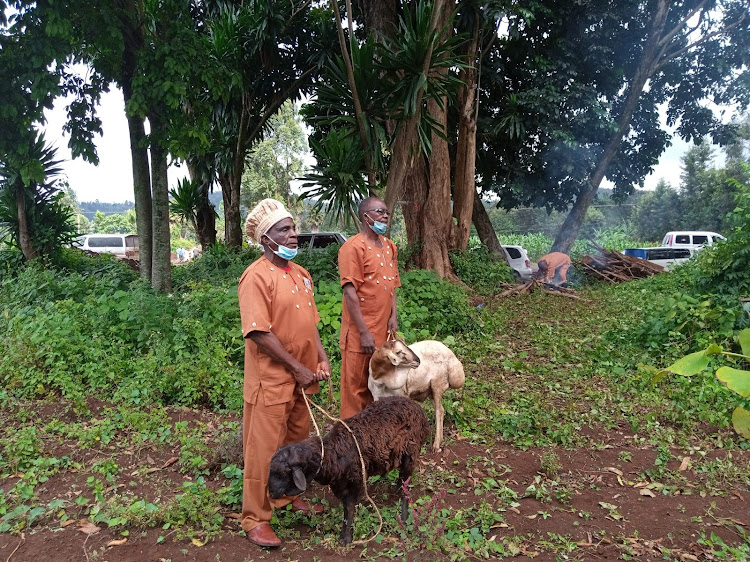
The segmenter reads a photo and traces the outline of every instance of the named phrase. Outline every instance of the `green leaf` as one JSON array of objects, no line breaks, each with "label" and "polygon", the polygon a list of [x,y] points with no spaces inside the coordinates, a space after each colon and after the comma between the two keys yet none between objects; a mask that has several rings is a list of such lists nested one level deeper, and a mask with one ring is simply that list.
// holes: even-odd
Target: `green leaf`
[{"label": "green leaf", "polygon": [[729,367],[722,367],[716,371],[716,375],[717,379],[726,384],[727,388],[737,393],[746,398],[750,396],[750,372]]},{"label": "green leaf", "polygon": [[680,359],[665,369],[675,374],[686,376],[692,376],[704,370],[708,365],[708,358],[705,351],[700,351],[688,355]]},{"label": "green leaf", "polygon": [[717,355],[722,353],[722,349],[718,344],[714,343],[713,343],[705,350],[705,354],[708,356],[713,355]]},{"label": "green leaf", "polygon": [[750,357],[750,328],[746,328],[740,332],[739,337],[739,342],[741,347],[742,353],[746,356]]},{"label": "green leaf", "polygon": [[737,407],[733,412],[732,419],[733,426],[736,432],[746,438],[750,439],[750,412],[741,407]]}]

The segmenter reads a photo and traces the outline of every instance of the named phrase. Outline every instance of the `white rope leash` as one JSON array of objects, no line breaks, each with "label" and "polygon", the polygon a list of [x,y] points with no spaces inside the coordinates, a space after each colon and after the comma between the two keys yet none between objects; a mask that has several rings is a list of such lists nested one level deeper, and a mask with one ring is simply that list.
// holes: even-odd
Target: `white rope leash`
[{"label": "white rope leash", "polygon": [[379,525],[378,529],[370,538],[353,541],[354,544],[364,544],[369,542],[375,538],[381,531],[383,526],[383,520],[380,512],[374,501],[369,495],[367,489],[367,475],[366,468],[361,449],[355,434],[347,424],[342,419],[332,416],[324,409],[308,399],[304,391],[302,393],[310,416],[312,420],[318,436],[321,442],[321,467],[323,460],[323,439],[320,433],[319,428],[314,418],[310,405],[311,404],[315,407],[331,420],[335,422],[341,422],[344,427],[350,432],[354,440],[360,460],[363,482],[363,491],[365,496],[373,507],[379,518]]}]

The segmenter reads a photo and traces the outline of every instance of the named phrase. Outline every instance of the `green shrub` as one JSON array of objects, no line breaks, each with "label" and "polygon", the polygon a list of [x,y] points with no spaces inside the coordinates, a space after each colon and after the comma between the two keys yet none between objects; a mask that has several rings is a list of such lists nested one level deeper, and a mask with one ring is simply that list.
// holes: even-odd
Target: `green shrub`
[{"label": "green shrub", "polygon": [[423,270],[414,270],[401,275],[402,286],[398,293],[399,327],[407,342],[433,338],[440,340],[450,335],[477,330],[477,317],[475,309],[470,306],[468,294],[456,284],[439,278],[434,272]]},{"label": "green shrub", "polygon": [[217,286],[233,285],[235,289],[242,274],[248,266],[261,256],[260,251],[257,246],[251,247],[245,246],[241,249],[228,249],[224,244],[218,243],[202,252],[201,256],[193,261],[172,269],[173,287],[175,292],[184,290],[190,282],[204,282]]},{"label": "green shrub", "polygon": [[315,283],[318,284],[322,281],[332,281],[338,283],[339,278],[338,265],[338,252],[341,246],[337,244],[332,244],[323,249],[314,249],[307,247],[300,251],[294,261],[296,263],[309,271]]},{"label": "green shrub", "polygon": [[476,249],[459,252],[452,252],[450,256],[451,263],[458,277],[470,287],[485,294],[497,292],[500,283],[505,282],[509,283],[515,281],[515,274],[503,258],[498,259],[487,247],[483,245]]},{"label": "green shrub", "polygon": [[695,261],[693,282],[697,289],[701,291],[728,294],[745,297],[750,296],[750,186],[742,185],[735,181],[739,191],[736,196],[736,207],[728,218],[734,229],[727,236],[728,240],[702,250]]},{"label": "green shrub", "polygon": [[668,359],[706,347],[709,343],[714,342],[724,345],[733,339],[735,331],[745,323],[745,315],[734,298],[718,295],[693,295],[683,292],[676,292],[667,297],[644,290],[643,295],[649,310],[642,323],[635,331],[636,338],[647,351],[657,351],[663,356]]}]

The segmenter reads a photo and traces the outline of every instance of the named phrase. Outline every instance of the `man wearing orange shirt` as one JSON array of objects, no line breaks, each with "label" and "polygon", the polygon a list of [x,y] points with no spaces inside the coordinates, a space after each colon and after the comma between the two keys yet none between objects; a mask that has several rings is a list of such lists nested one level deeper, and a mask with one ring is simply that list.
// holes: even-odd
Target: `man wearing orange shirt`
[{"label": "man wearing orange shirt", "polygon": [[291,262],[297,252],[297,234],[292,216],[278,200],[265,199],[249,212],[245,225],[246,233],[263,246],[263,255],[246,269],[239,282],[238,292],[243,336],[245,340],[243,435],[244,468],[242,518],[241,524],[251,542],[266,547],[273,547],[281,544],[270,525],[272,509],[291,504],[293,509],[309,513],[320,513],[323,506],[308,504],[299,497],[274,500],[269,498],[267,488],[271,456],[282,446],[305,439],[309,436],[309,415],[300,388],[309,395],[318,391],[318,381],[330,378],[330,364],[321,342],[317,327],[319,317],[313,297],[312,279],[305,269]]},{"label": "man wearing orange shirt", "polygon": [[357,413],[374,400],[368,388],[369,361],[376,348],[386,340],[388,331],[398,331],[396,296],[396,288],[401,286],[398,270],[396,245],[383,235],[386,231],[389,215],[384,201],[376,197],[368,197],[359,204],[358,213],[361,223],[360,233],[348,239],[339,250],[339,264],[340,280],[343,291],[343,303],[340,347],[342,355],[341,378],[341,418],[345,419]]},{"label": "man wearing orange shirt", "polygon": [[541,257],[538,262],[538,271],[536,276],[542,278],[543,282],[559,287],[567,282],[566,275],[571,263],[571,259],[568,255],[561,252],[551,252]]}]

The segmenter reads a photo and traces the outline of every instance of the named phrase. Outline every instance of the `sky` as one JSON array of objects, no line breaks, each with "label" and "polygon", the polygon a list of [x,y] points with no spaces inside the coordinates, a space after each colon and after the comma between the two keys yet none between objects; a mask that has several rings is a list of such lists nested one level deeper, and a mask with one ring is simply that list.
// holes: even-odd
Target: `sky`
[{"label": "sky", "polygon": [[[120,89],[114,89],[103,96],[97,113],[102,121],[103,135],[95,140],[100,161],[98,166],[86,162],[80,158],[73,160],[67,145],[69,139],[61,133],[66,117],[64,100],[59,99],[52,110],[46,113],[47,121],[45,128],[47,141],[58,148],[58,158],[62,159],[63,173],[76,193],[79,202],[97,201],[104,202],[121,202],[134,200],[128,130],[124,110],[124,101]],[[671,146],[664,152],[653,172],[645,180],[645,189],[653,189],[662,177],[675,187],[678,183],[681,170],[681,159],[691,145],[674,136]],[[169,170],[169,187],[175,187],[178,180],[188,175],[185,167],[172,166]]]}]

